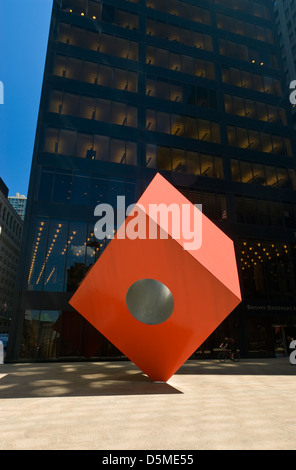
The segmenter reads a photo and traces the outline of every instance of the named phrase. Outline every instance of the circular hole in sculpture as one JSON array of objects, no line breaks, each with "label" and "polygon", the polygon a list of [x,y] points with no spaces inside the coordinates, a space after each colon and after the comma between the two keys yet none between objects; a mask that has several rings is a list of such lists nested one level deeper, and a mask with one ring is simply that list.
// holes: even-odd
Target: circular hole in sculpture
[{"label": "circular hole in sculpture", "polygon": [[151,325],[157,325],[165,322],[170,317],[173,312],[174,306],[174,300],[171,291],[162,282],[152,279],[142,279],[133,283],[129,288],[126,295],[126,303],[129,310],[133,317],[144,324]]}]

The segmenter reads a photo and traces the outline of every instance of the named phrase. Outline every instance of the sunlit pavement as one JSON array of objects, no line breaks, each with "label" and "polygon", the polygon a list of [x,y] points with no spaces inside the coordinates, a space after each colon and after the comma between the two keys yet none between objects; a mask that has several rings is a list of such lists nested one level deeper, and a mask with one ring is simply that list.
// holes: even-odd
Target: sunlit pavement
[{"label": "sunlit pavement", "polygon": [[245,359],[238,363],[228,362],[222,365],[216,360],[190,360],[166,383],[153,383],[133,364],[127,361],[117,362],[100,362],[12,364],[0,365],[0,427],[1,431],[0,449],[7,450],[154,450],[233,450],[237,449],[258,450],[295,450],[296,367],[290,364],[288,357],[273,359]]}]

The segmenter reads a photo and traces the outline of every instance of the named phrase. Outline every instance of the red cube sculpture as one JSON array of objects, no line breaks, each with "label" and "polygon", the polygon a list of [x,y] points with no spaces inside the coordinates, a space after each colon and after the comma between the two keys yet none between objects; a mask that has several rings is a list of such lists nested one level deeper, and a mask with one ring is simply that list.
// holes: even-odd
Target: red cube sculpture
[{"label": "red cube sculpture", "polygon": [[[199,214],[200,243],[198,247],[190,247],[181,230],[179,238],[175,237],[173,231],[178,232],[173,222],[168,223],[158,219],[150,209],[153,205],[180,208],[190,205],[191,214],[199,210],[165,179],[158,173],[139,200],[133,213],[129,215],[94,266],[87,275],[70,301],[71,305],[138,367],[154,381],[167,381],[233,310],[241,301],[241,295],[233,241],[203,214]],[[130,238],[126,235],[129,223],[135,224],[135,213],[146,225],[146,237]],[[156,238],[154,230],[159,231]]]}]

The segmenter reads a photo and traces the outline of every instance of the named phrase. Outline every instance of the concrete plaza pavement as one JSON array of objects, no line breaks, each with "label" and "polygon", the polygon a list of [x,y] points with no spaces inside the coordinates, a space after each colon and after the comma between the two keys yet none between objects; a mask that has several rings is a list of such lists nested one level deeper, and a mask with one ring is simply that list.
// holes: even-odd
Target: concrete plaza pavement
[{"label": "concrete plaza pavement", "polygon": [[288,357],[269,359],[244,359],[237,363],[229,362],[221,364],[216,360],[188,360],[167,383],[153,383],[130,361],[108,362],[19,363],[0,365],[0,449],[5,450],[232,450],[295,450],[296,417],[296,366],[291,365]]}]

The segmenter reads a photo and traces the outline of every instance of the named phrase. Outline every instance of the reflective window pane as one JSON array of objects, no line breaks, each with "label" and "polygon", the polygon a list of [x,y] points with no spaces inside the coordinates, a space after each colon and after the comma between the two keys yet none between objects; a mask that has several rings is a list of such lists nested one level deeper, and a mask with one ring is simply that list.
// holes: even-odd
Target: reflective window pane
[{"label": "reflective window pane", "polygon": [[53,201],[56,202],[65,203],[69,203],[71,199],[72,193],[72,175],[70,174],[59,173],[57,172],[55,176],[54,183],[52,198]]},{"label": "reflective window pane", "polygon": [[30,256],[30,260],[28,276],[28,290],[38,291],[42,290],[44,277],[45,264],[49,223],[47,219],[37,219],[36,221],[33,238],[32,246],[32,250]]},{"label": "reflective window pane", "polygon": [[45,265],[44,286],[43,290],[48,291],[63,292],[64,283],[65,265],[67,241],[68,227],[68,223],[62,220],[51,220],[50,229],[48,233],[48,237],[46,254]]},{"label": "reflective window pane", "polygon": [[85,273],[86,238],[86,233],[87,227],[86,223],[82,222],[70,222],[69,227],[68,235],[66,243],[67,247],[67,259],[66,263],[65,284],[65,290],[69,292],[75,292],[83,278]]},{"label": "reflective window pane", "polygon": [[85,176],[75,175],[74,173],[72,184],[72,196],[71,200],[72,204],[85,205],[87,205],[89,202],[90,184],[90,180],[89,176]]}]

